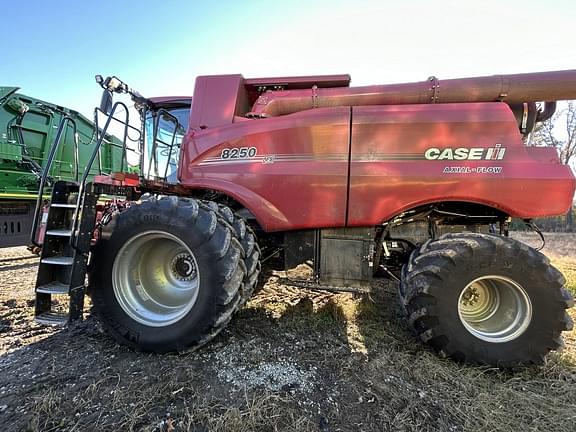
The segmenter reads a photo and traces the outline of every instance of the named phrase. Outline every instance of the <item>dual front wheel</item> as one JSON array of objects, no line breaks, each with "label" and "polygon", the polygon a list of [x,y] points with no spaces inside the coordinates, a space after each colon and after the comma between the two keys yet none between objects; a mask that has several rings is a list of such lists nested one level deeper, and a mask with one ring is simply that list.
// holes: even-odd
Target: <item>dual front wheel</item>
[{"label": "dual front wheel", "polygon": [[223,329],[237,309],[248,299],[256,284],[259,271],[259,251],[252,230],[230,212],[216,206],[193,199],[170,197],[151,197],[118,214],[93,252],[89,281],[94,308],[111,334],[122,343],[142,350],[156,352],[179,351],[205,343]]}]

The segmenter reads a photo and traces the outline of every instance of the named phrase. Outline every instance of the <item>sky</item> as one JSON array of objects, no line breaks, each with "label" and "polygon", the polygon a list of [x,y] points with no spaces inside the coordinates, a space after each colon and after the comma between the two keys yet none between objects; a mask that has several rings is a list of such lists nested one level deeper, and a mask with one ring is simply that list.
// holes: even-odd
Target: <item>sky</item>
[{"label": "sky", "polygon": [[166,0],[155,2],[125,0],[75,1],[60,0],[42,1],[4,1],[2,5],[0,85],[21,86],[21,93],[72,108],[91,118],[94,105],[99,104],[100,90],[94,81],[94,74],[115,75],[146,96],[173,95],[192,95],[195,77],[204,74],[240,73],[247,77],[348,73],[352,75],[352,85],[381,84],[424,80],[431,75],[446,78],[568,69],[576,69],[576,51],[573,28],[576,21],[576,1],[560,0],[409,1],[319,0],[218,1]]}]

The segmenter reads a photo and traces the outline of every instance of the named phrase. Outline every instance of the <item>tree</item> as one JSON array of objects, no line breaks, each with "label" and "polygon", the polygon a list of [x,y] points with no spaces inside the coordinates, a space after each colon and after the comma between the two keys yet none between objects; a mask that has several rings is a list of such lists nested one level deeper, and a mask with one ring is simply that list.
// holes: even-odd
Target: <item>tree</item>
[{"label": "tree", "polygon": [[[552,118],[544,122],[537,124],[532,135],[532,145],[541,145],[552,146],[558,149],[561,163],[568,165],[572,162],[576,153],[576,101],[568,101],[565,107],[554,114]],[[573,214],[571,210],[565,216],[567,230],[572,232],[573,226]]]}]

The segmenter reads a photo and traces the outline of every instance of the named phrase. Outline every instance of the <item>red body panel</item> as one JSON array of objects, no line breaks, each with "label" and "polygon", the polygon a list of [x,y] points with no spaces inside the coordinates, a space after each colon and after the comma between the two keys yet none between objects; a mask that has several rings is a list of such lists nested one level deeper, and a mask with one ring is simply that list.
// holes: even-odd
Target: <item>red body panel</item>
[{"label": "red body panel", "polygon": [[228,123],[232,123],[238,102],[238,95],[242,87],[242,83],[243,79],[241,75],[236,75],[214,76],[206,76],[198,77],[196,80],[189,124],[190,128],[203,128],[223,125]]},{"label": "red body panel", "polygon": [[[523,145],[516,121],[508,105],[497,103],[486,103],[319,108],[284,116],[232,123],[205,129],[190,129],[182,146],[179,178],[184,187],[217,190],[233,197],[253,213],[264,230],[277,231],[308,228],[376,225],[403,211],[425,203],[448,201],[463,201],[479,203],[503,210],[510,215],[527,218],[562,214],[570,207],[576,184],[570,168],[560,165],[555,149],[527,147]],[[222,159],[223,149],[256,148],[255,156],[239,159]],[[474,160],[429,160],[424,157],[431,148],[430,157],[461,157],[471,148]]]},{"label": "red body panel", "polygon": [[[466,104],[413,105],[370,107],[354,107],[353,114],[350,194],[348,224],[352,226],[374,225],[389,219],[400,212],[423,204],[444,201],[465,201],[485,204],[502,210],[512,216],[526,218],[565,213],[570,205],[574,190],[574,179],[569,167],[560,165],[555,149],[528,147],[523,144],[514,116],[505,103],[471,103]],[[437,148],[435,155],[447,148],[494,148],[498,143],[504,151],[502,160],[427,160],[424,156],[428,149]]]},{"label": "red body panel", "polygon": [[340,75],[305,76],[291,77],[278,77],[262,78],[244,79],[244,85],[255,87],[278,87],[294,89],[309,88],[315,85],[320,88],[327,87],[331,88],[340,87],[348,87],[352,78],[347,74],[342,74]]},{"label": "red body panel", "polygon": [[[350,108],[330,108],[304,112],[290,116],[262,121],[249,121],[188,133],[182,150],[179,176],[183,186],[193,188],[204,188],[222,191],[239,201],[255,215],[263,229],[270,231],[297,229],[315,226],[320,222],[324,227],[339,227],[345,224],[346,214],[350,119]],[[233,148],[257,148],[255,157],[244,159],[221,159],[223,150]]]}]

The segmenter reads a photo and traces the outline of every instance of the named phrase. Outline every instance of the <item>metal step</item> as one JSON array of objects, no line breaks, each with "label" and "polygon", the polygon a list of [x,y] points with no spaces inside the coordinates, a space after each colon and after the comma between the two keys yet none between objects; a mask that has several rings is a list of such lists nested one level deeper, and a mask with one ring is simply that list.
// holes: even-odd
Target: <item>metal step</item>
[{"label": "metal step", "polygon": [[48,235],[54,236],[69,237],[72,235],[72,231],[67,229],[53,229],[51,230],[47,230],[45,234]]},{"label": "metal step", "polygon": [[53,203],[49,205],[51,206],[49,207],[58,208],[67,208],[72,209],[76,208],[76,204],[58,203]]},{"label": "metal step", "polygon": [[[35,297],[36,322],[46,325],[65,325],[83,318],[86,273],[87,259],[90,248],[92,233],[96,217],[97,196],[90,183],[83,191],[83,196],[78,192],[79,186],[73,188],[70,183],[57,182],[53,187],[52,200],[46,219],[47,228],[45,235],[49,242],[43,250],[36,282]],[[72,251],[68,244],[76,234],[77,242]],[[56,306],[53,300],[56,295],[61,296]],[[62,296],[67,296],[67,308],[64,304]],[[79,226],[77,231],[66,228]],[[62,277],[66,277],[66,283],[61,282]],[[80,212],[73,211],[78,207]]]},{"label": "metal step", "polygon": [[68,266],[73,265],[74,261],[73,257],[66,256],[62,256],[58,257],[57,256],[53,257],[50,257],[42,258],[40,262],[44,264],[48,264],[59,265]]},{"label": "metal step", "polygon": [[36,292],[40,293],[51,294],[69,294],[69,286],[61,282],[55,281],[36,288]]},{"label": "metal step", "polygon": [[35,321],[40,324],[47,325],[58,325],[62,326],[68,324],[68,314],[59,312],[50,311],[44,312],[40,314],[35,317]]}]

